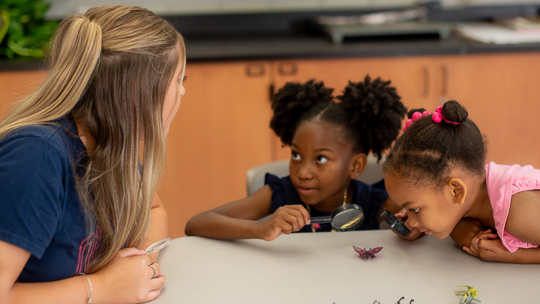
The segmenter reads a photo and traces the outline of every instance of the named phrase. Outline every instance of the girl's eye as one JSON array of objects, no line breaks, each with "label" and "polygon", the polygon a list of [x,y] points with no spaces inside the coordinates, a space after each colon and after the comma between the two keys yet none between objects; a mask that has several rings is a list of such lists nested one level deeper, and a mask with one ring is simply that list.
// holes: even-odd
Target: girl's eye
[{"label": "girl's eye", "polygon": [[187,78],[187,76],[185,76],[181,79],[179,79],[176,81],[180,84],[184,82],[186,82]]},{"label": "girl's eye", "polygon": [[317,159],[318,162],[322,164],[327,162],[328,160],[328,158],[324,156],[318,156]]},{"label": "girl's eye", "polygon": [[409,209],[409,211],[414,212],[416,214],[419,212],[420,208],[416,208],[414,209]]},{"label": "girl's eye", "polygon": [[291,157],[293,160],[300,160],[301,157],[299,156],[301,155],[295,152],[292,152]]}]

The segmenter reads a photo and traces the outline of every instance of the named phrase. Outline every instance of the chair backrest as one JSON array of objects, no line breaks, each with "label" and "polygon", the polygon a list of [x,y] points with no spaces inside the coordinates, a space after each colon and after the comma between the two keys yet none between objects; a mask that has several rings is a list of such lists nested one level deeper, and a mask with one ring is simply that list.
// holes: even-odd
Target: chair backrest
[{"label": "chair backrest", "polygon": [[[276,161],[256,166],[248,170],[247,175],[247,195],[249,196],[260,188],[264,186],[265,173],[271,173],[279,177],[283,177],[289,175],[289,159],[285,160]],[[367,158],[367,164],[365,169],[358,179],[363,182],[368,184],[372,184],[381,180],[384,176],[382,169],[383,159],[377,164],[377,158],[370,154]]]}]

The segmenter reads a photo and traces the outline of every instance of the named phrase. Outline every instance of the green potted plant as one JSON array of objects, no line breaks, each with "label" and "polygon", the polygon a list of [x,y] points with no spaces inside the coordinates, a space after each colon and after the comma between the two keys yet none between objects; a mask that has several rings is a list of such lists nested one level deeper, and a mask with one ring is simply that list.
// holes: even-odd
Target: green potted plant
[{"label": "green potted plant", "polygon": [[0,59],[5,58],[12,59],[16,57],[31,57],[40,58],[44,56],[48,44],[54,34],[58,24],[58,20],[45,20],[45,14],[50,7],[50,4],[42,0],[3,0],[0,6]]}]

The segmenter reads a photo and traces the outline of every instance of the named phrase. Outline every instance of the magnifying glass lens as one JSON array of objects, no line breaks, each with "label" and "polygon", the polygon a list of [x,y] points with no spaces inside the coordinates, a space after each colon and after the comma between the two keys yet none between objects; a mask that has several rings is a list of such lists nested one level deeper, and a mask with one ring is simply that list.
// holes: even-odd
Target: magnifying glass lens
[{"label": "magnifying glass lens", "polygon": [[362,211],[357,209],[348,209],[350,210],[345,210],[335,215],[332,221],[332,226],[336,229],[344,231],[345,230],[350,230],[355,228],[363,222],[364,215]]}]

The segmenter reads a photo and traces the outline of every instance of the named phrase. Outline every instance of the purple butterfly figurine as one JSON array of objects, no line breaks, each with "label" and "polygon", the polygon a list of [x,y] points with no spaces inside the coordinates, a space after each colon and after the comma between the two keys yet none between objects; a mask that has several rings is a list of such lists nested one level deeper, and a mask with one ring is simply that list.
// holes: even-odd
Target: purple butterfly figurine
[{"label": "purple butterfly figurine", "polygon": [[384,248],[382,247],[376,247],[372,249],[367,250],[354,246],[353,245],[354,250],[358,253],[361,259],[369,259],[370,256],[373,260],[376,256],[374,256]]}]

